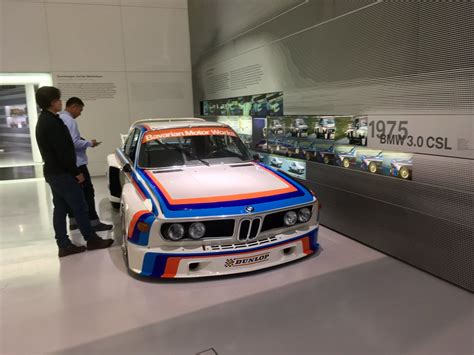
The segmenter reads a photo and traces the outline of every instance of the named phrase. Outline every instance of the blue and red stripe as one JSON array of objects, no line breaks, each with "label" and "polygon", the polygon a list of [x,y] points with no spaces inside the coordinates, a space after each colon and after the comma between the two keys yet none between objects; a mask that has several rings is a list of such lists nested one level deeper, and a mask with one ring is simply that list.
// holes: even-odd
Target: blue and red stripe
[{"label": "blue and red stripe", "polygon": [[263,246],[236,251],[215,252],[203,253],[178,254],[166,253],[159,253],[149,252],[145,254],[141,274],[145,276],[168,278],[175,277],[179,262],[183,259],[210,257],[227,256],[232,256],[239,255],[261,251],[272,249],[276,247],[300,240],[303,244],[303,252],[307,255],[315,253],[319,247],[319,243],[317,242],[318,228],[315,229],[315,230],[300,236],[268,246]]},{"label": "blue and red stripe", "polygon": [[186,204],[174,205],[170,204],[161,190],[141,169],[137,168],[136,172],[146,183],[150,189],[158,199],[162,211],[166,218],[179,218],[200,217],[220,215],[233,215],[246,214],[245,207],[249,205],[253,205],[255,213],[263,212],[295,205],[310,203],[313,201],[313,195],[309,190],[297,182],[284,175],[265,166],[261,166],[276,174],[283,179],[296,188],[296,191],[291,193],[272,196],[249,199],[233,201],[205,203],[201,204]]},{"label": "blue and red stripe", "polygon": [[[130,223],[128,231],[128,242],[138,245],[144,246],[148,245],[150,230],[153,223],[155,219],[155,215],[146,210],[142,210],[135,213]],[[140,231],[138,227],[139,223],[144,223],[148,225],[148,229],[144,232]]]}]

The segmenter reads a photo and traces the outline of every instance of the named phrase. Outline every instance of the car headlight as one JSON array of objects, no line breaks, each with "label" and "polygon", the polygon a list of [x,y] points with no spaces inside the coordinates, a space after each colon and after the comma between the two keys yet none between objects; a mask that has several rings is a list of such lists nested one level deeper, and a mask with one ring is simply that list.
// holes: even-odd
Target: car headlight
[{"label": "car headlight", "polygon": [[205,225],[203,223],[197,222],[198,223],[193,223],[189,228],[188,232],[190,237],[193,239],[199,239],[203,237],[206,231]]},{"label": "car headlight", "polygon": [[292,226],[296,224],[298,217],[297,213],[294,211],[289,211],[285,213],[284,217],[284,221],[285,225],[290,226]]},{"label": "car headlight", "polygon": [[303,208],[298,211],[298,219],[301,223],[305,223],[308,222],[311,216],[311,210],[308,208]]},{"label": "car headlight", "polygon": [[185,230],[182,224],[178,224],[177,223],[173,224],[168,228],[167,233],[168,238],[174,241],[177,241],[183,238],[185,233]]}]

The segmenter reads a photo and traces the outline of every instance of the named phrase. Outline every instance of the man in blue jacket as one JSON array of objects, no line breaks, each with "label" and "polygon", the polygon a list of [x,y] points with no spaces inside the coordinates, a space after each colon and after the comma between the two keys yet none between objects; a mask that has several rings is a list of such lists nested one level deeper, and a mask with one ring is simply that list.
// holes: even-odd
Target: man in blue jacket
[{"label": "man in blue jacket", "polygon": [[[77,166],[80,171],[84,176],[85,180],[82,185],[86,201],[88,205],[89,213],[89,218],[95,231],[106,231],[112,229],[112,225],[105,224],[100,221],[95,205],[95,192],[87,166],[88,160],[86,152],[87,148],[93,148],[98,146],[102,142],[98,142],[94,139],[88,141],[81,137],[76,120],[82,113],[84,107],[84,103],[79,97],[72,97],[67,100],[65,111],[59,113],[60,117],[69,130],[75,149],[76,154]],[[69,211],[70,229],[72,230],[77,229],[77,222],[72,211]]]},{"label": "man in blue jacket", "polygon": [[78,227],[87,243],[88,250],[107,248],[113,244],[113,239],[104,240],[99,237],[90,224],[87,205],[81,185],[85,180],[84,176],[77,167],[75,149],[69,131],[57,114],[62,108],[61,94],[58,88],[46,86],[38,89],[36,93],[36,101],[42,110],[36,128],[36,138],[44,163],[43,169],[46,182],[50,185],[53,197],[54,210],[53,215],[53,223],[56,241],[59,249],[57,256],[61,257],[86,251],[86,247],[73,245],[67,234],[66,221],[67,210],[72,210],[76,218]]}]

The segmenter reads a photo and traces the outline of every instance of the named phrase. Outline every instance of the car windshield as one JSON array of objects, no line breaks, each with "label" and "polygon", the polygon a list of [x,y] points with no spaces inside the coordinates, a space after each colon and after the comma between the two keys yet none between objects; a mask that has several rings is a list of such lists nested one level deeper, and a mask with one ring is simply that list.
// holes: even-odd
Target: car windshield
[{"label": "car windshield", "polygon": [[216,127],[176,129],[147,132],[142,141],[138,163],[141,168],[162,168],[175,166],[238,163],[252,160],[251,156],[248,150],[236,134],[230,128]]},{"label": "car windshield", "polygon": [[322,119],[322,124],[325,125],[333,125],[335,123],[334,120],[335,119]]}]

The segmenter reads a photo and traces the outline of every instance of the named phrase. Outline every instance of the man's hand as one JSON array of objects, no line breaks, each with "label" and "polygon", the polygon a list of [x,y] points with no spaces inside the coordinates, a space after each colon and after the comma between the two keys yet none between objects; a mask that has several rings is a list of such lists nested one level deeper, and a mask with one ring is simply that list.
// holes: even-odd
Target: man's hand
[{"label": "man's hand", "polygon": [[84,175],[81,172],[79,175],[75,176],[76,179],[79,184],[80,184],[84,183],[85,179]]},{"label": "man's hand", "polygon": [[91,140],[92,146],[93,147],[95,147],[101,144],[102,142],[95,140],[97,139],[93,139]]}]

